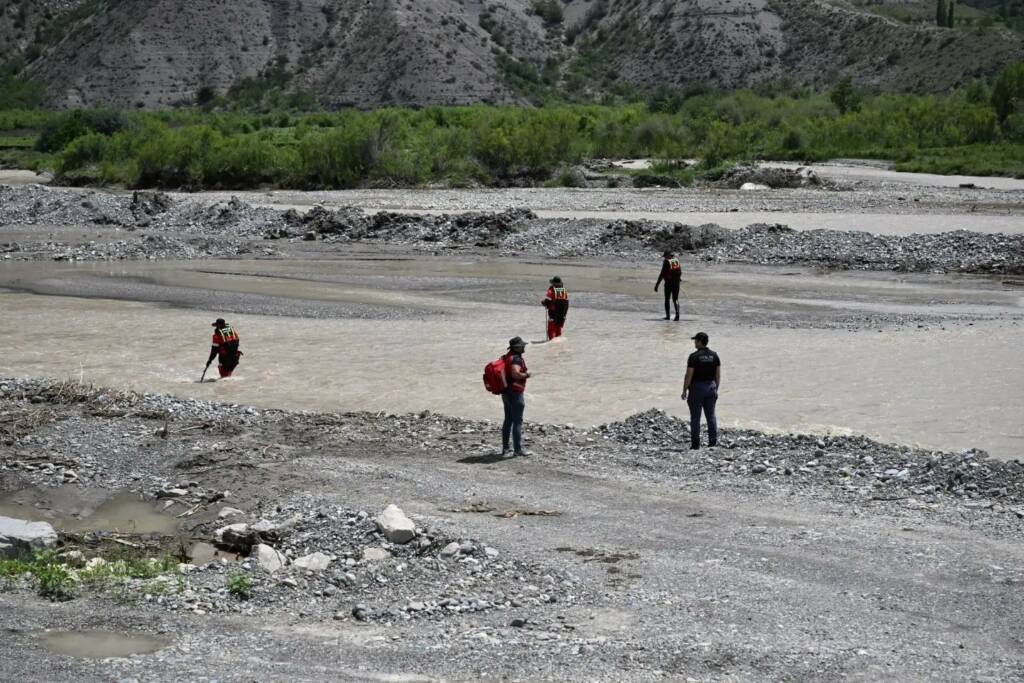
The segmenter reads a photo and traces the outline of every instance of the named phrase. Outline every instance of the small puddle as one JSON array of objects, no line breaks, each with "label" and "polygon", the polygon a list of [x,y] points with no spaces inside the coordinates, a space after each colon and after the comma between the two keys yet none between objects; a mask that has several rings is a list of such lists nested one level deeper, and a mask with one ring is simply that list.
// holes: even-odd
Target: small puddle
[{"label": "small puddle", "polygon": [[23,519],[48,522],[61,532],[78,533],[100,531],[135,534],[151,534],[173,535],[179,527],[179,520],[173,516],[161,513],[151,503],[130,492],[121,492],[109,497],[109,492],[80,490],[73,487],[63,487],[53,490],[27,489],[0,497],[0,515]]},{"label": "small puddle", "polygon": [[87,631],[53,631],[40,634],[40,638],[47,649],[54,653],[83,658],[122,658],[137,654],[151,654],[170,645],[171,640],[148,635],[133,635],[97,630]]},{"label": "small puddle", "polygon": [[188,551],[189,558],[192,564],[199,566],[212,562],[219,562],[223,560],[229,562],[237,562],[241,558],[238,554],[221,550],[211,544],[199,541],[192,544]]}]

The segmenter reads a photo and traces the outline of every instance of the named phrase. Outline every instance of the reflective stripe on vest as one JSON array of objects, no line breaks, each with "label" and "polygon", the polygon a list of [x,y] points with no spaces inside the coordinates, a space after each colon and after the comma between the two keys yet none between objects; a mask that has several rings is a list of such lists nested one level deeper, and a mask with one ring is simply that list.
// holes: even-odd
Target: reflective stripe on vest
[{"label": "reflective stripe on vest", "polygon": [[554,300],[568,300],[568,294],[566,288],[558,288],[552,287],[553,297]]},{"label": "reflective stripe on vest", "polygon": [[680,261],[676,258],[670,258],[668,262],[670,270],[674,271],[681,270],[681,266]]}]

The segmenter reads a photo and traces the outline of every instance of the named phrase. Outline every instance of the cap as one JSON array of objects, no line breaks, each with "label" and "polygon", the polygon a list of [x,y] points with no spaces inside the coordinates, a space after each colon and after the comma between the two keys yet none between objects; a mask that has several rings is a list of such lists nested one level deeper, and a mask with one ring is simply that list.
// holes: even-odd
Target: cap
[{"label": "cap", "polygon": [[212,325],[214,327],[222,327],[226,325],[226,321],[222,318],[218,318]]},{"label": "cap", "polygon": [[517,336],[509,340],[509,348],[525,347],[527,343],[521,337]]},{"label": "cap", "polygon": [[673,252],[669,250],[665,250],[663,255],[666,259],[667,258],[673,255]]},{"label": "cap", "polygon": [[555,276],[551,278],[550,283],[553,284],[561,284],[562,280],[561,280],[560,276]]},{"label": "cap", "polygon": [[696,340],[701,342],[707,344],[709,340],[709,336],[704,332],[699,332],[690,339]]}]

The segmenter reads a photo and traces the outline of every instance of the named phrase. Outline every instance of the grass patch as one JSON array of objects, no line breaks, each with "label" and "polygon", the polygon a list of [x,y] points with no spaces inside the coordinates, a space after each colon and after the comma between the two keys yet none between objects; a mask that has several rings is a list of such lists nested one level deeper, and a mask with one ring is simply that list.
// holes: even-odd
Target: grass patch
[{"label": "grass patch", "polygon": [[247,599],[251,597],[253,585],[251,577],[247,574],[243,572],[236,572],[229,575],[226,580],[226,586],[229,593],[234,596],[240,599]]}]

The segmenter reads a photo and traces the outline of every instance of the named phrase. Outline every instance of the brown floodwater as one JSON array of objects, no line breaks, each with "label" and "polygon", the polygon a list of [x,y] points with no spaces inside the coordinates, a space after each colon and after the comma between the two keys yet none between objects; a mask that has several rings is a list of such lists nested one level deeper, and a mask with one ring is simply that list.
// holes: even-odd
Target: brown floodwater
[{"label": "brown floodwater", "polygon": [[[719,411],[723,424],[783,431],[861,433],[888,441],[945,449],[981,447],[1004,459],[1024,455],[1023,292],[983,278],[906,278],[876,274],[823,274],[801,269],[718,269],[684,282],[683,321],[671,323],[660,320],[660,296],[651,292],[650,274],[631,267],[557,265],[572,290],[591,297],[591,307],[572,309],[563,340],[529,346],[526,357],[534,376],[529,385],[527,421],[596,424],[652,407],[684,415],[679,393],[685,359],[697,330],[708,331],[725,364]],[[543,340],[543,310],[537,305],[493,303],[465,292],[538,287],[556,266],[506,260],[426,258],[399,262],[365,261],[227,262],[74,267],[42,266],[0,272],[11,280],[43,279],[74,293],[77,273],[125,285],[125,298],[139,282],[288,297],[295,302],[367,303],[380,310],[402,309],[408,313],[380,319],[294,317],[253,313],[227,315],[242,337],[245,355],[234,378],[197,384],[209,346],[209,322],[223,312],[132,301],[0,291],[0,374],[67,377],[103,385],[263,406],[322,411],[368,410],[398,413],[426,410],[472,418],[499,418],[501,400],[486,393],[480,380],[484,364],[502,352],[511,335]],[[838,311],[979,316],[974,323],[851,330],[745,324],[744,315],[798,314],[810,318]],[[687,301],[721,304],[721,313],[698,319],[687,310]],[[602,298],[643,302],[629,309],[602,306]],[[402,289],[386,288],[396,272],[413,280]]]},{"label": "brown floodwater", "polygon": [[154,503],[143,499],[137,494],[125,491],[113,492],[97,489],[85,489],[71,485],[49,489],[26,489],[0,495],[0,515],[33,521],[44,521],[50,523],[56,530],[68,533],[81,533],[99,531],[127,534],[146,534],[153,533],[171,535],[176,534],[181,522],[172,515],[159,512]]}]

